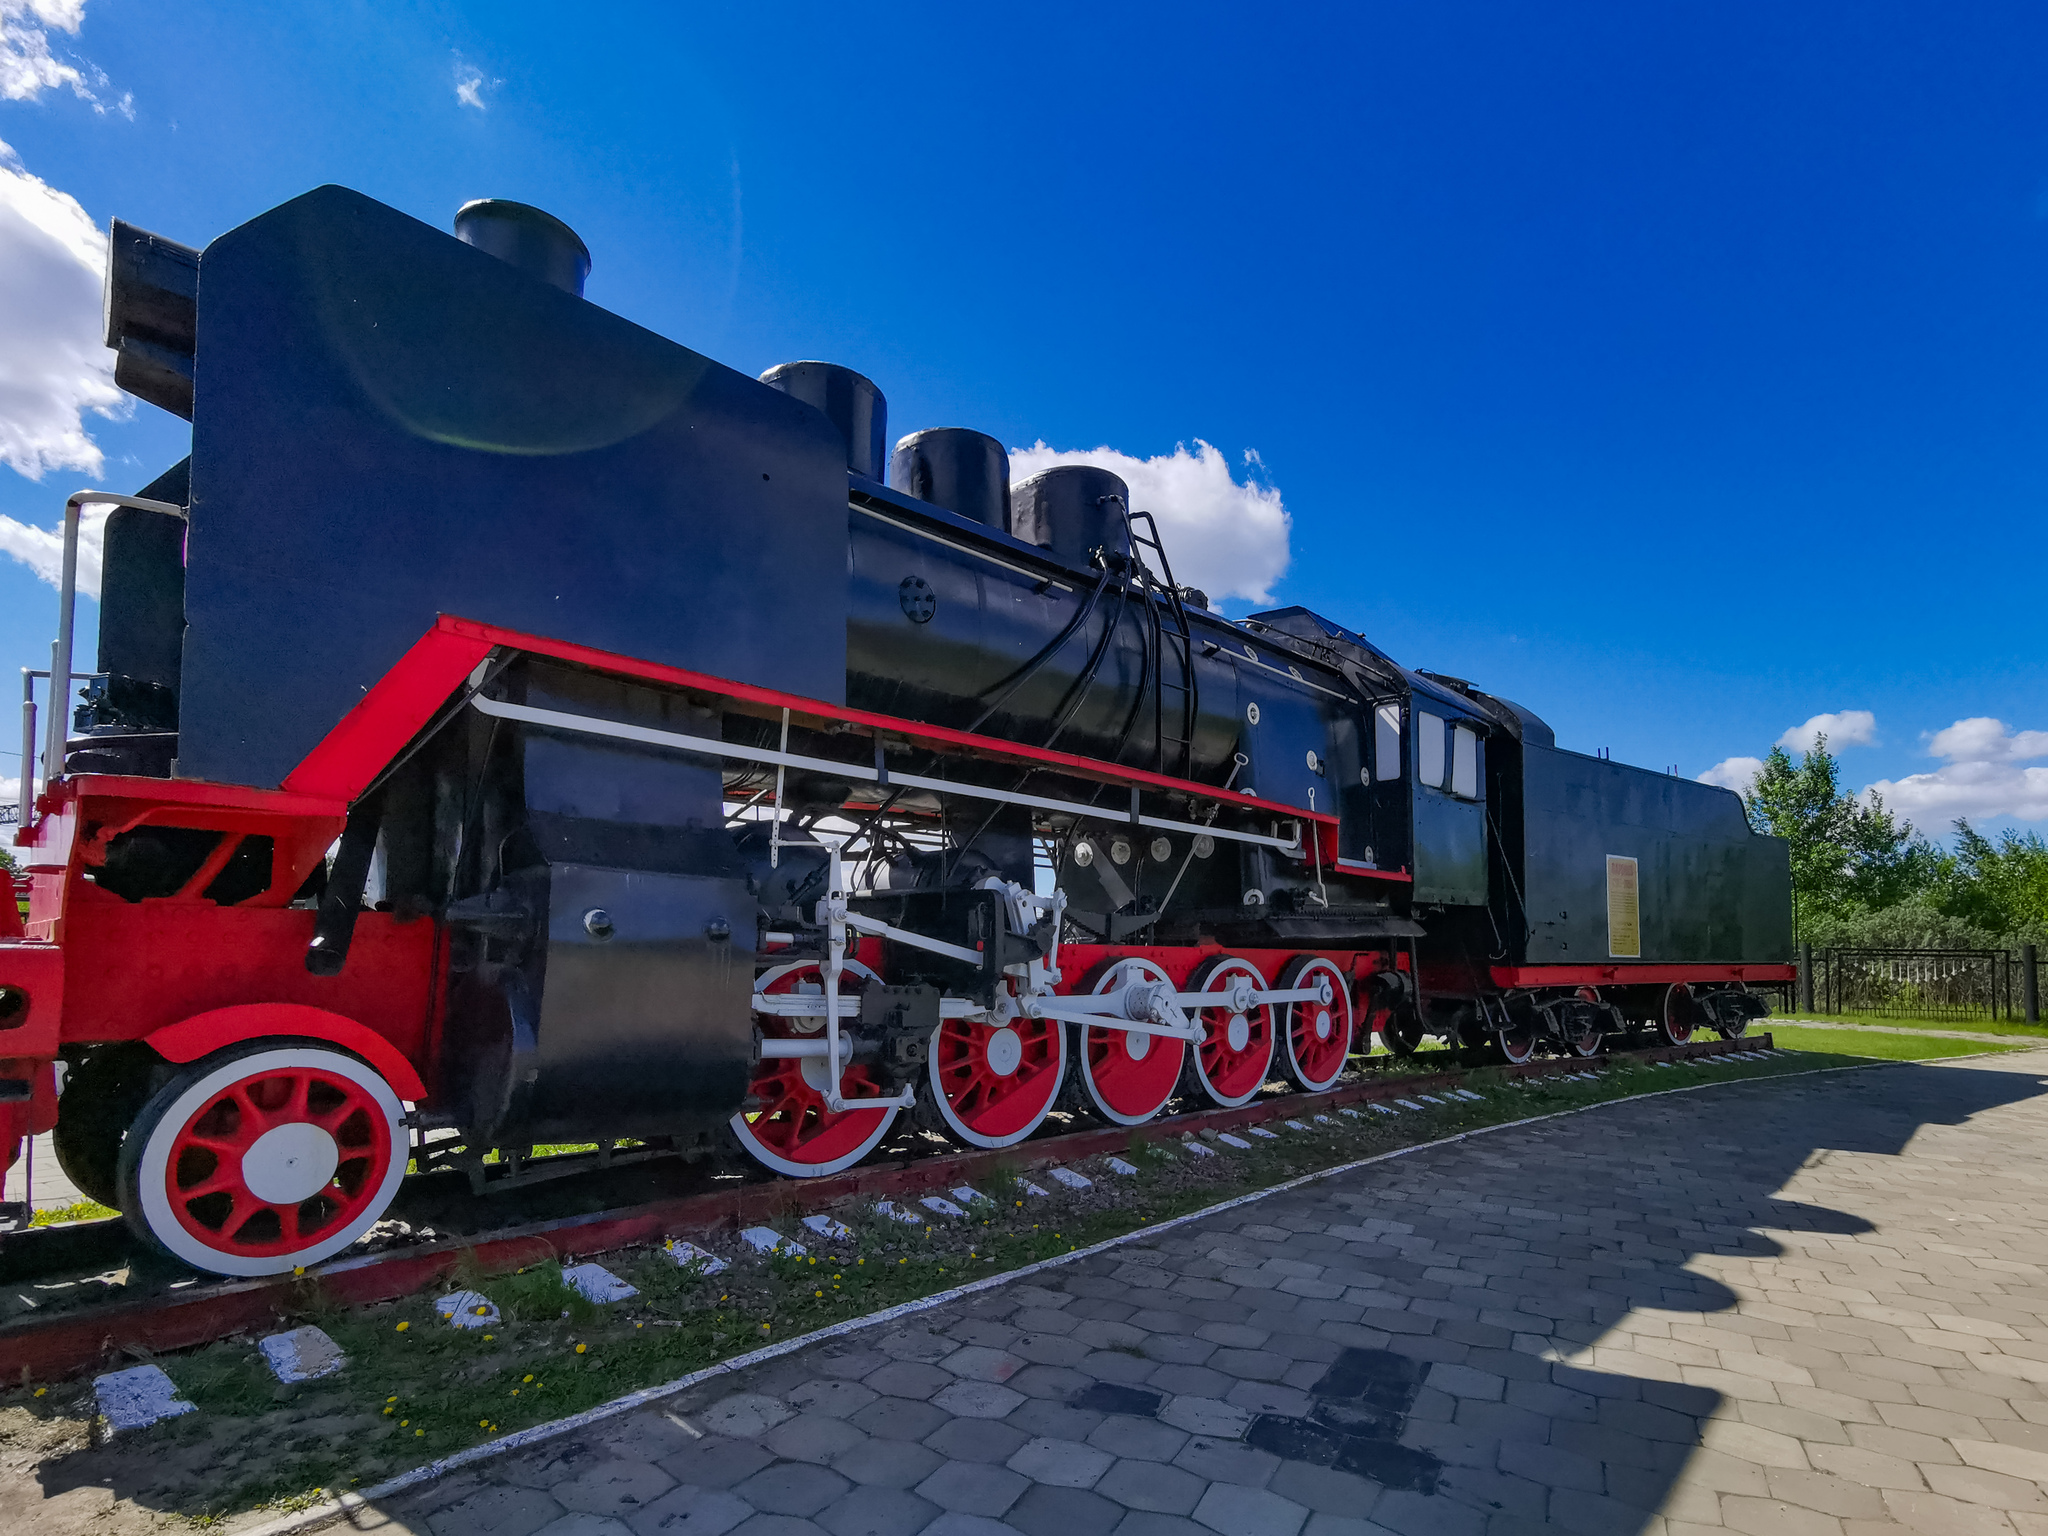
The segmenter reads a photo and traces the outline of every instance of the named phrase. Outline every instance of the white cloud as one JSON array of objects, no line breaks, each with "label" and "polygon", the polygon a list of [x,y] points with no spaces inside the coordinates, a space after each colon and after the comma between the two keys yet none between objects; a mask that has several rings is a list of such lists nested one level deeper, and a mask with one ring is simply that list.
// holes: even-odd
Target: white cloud
[{"label": "white cloud", "polygon": [[2024,761],[2048,756],[2048,730],[2012,731],[2002,722],[1987,716],[1959,720],[1928,738],[1930,754],[1949,760],[1936,771],[1873,783],[1864,792],[1881,794],[1888,807],[1910,820],[1922,832],[1940,836],[1957,817],[2038,820],[2048,816],[2048,767],[2021,767]]},{"label": "white cloud", "polygon": [[458,56],[454,71],[454,88],[458,103],[482,112],[487,110],[488,105],[483,93],[503,83],[501,79],[487,78],[481,70],[463,61]]},{"label": "white cloud", "polygon": [[1876,723],[1874,713],[1864,710],[1848,710],[1816,715],[1800,725],[1789,728],[1778,738],[1777,744],[1791,752],[1803,753],[1812,751],[1821,737],[1825,736],[1832,751],[1853,745],[1869,745],[1875,742]]},{"label": "white cloud", "polygon": [[1254,451],[1244,453],[1245,481],[1237,481],[1222,451],[1198,439],[1193,453],[1183,443],[1171,453],[1142,460],[1105,446],[1086,451],[1057,451],[1040,441],[1029,448],[1011,450],[1013,483],[1059,464],[1092,464],[1121,476],[1131,491],[1131,510],[1154,513],[1176,581],[1202,589],[1214,600],[1235,596],[1259,604],[1270,601],[1271,588],[1288,567],[1290,520],[1278,488],[1259,482],[1264,468]]},{"label": "white cloud", "polygon": [[[131,405],[113,382],[113,357],[103,344],[101,299],[106,237],[76,200],[29,174],[11,148],[0,143],[0,463],[37,482],[52,470],[76,470],[98,479],[104,455],[84,427],[87,410],[109,419],[125,415]],[[0,549],[55,585],[61,546],[55,526],[39,529],[0,515]],[[81,544],[81,589],[98,593],[103,516],[88,514]]]},{"label": "white cloud", "polygon": [[[83,22],[85,0],[0,0],[0,99],[35,102],[45,91],[67,89],[103,116],[110,108],[92,87],[108,88],[110,81],[104,72],[93,66],[60,60],[51,49],[50,30],[76,36]],[[134,116],[132,93],[124,93],[110,109],[132,120]]]},{"label": "white cloud", "polygon": [[1764,765],[1761,759],[1751,756],[1736,756],[1724,760],[1696,777],[1697,781],[1726,788],[1744,794],[1749,793]]}]

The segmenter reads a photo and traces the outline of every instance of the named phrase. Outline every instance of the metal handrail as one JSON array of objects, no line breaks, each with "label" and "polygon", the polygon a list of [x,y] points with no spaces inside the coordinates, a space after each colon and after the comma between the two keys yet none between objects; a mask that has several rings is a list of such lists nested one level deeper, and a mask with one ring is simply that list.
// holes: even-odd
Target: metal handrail
[{"label": "metal handrail", "polygon": [[[186,509],[171,503],[101,491],[79,490],[67,498],[64,511],[58,635],[52,644],[52,663],[48,675],[52,680],[51,712],[45,736],[43,778],[46,786],[62,772],[68,695],[73,650],[78,547],[82,508],[87,505],[133,508],[188,521]],[[29,728],[23,751],[23,803],[20,835],[25,835],[34,805],[29,787],[33,768],[29,756],[34,733],[31,696],[25,700],[25,718]],[[56,680],[67,679],[60,695]],[[25,693],[30,691],[30,679],[24,678]]]},{"label": "metal handrail", "polygon": [[[34,680],[51,678],[50,671],[27,668],[21,668],[23,686],[21,755],[22,775],[19,786],[19,812],[16,826],[24,832],[32,820],[36,764],[35,745],[37,730],[37,708],[34,697]],[[106,677],[104,673],[74,673],[70,674],[72,681],[87,681]],[[57,701],[53,696],[52,709],[57,708]],[[44,777],[48,778],[46,763]]]}]

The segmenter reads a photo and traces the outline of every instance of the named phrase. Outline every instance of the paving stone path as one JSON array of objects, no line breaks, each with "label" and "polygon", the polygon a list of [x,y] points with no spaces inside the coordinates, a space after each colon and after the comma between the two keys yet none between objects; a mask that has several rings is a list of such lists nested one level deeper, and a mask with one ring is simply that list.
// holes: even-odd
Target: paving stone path
[{"label": "paving stone path", "polygon": [[359,1528],[433,1536],[1080,1536],[1506,1536],[1522,1532],[1987,1533],[2048,1536],[2048,1055],[2029,1053],[1943,1065],[1885,1067],[1646,1099],[1416,1154],[1179,1227],[885,1328],[811,1347],[660,1406],[475,1467],[357,1516]]}]

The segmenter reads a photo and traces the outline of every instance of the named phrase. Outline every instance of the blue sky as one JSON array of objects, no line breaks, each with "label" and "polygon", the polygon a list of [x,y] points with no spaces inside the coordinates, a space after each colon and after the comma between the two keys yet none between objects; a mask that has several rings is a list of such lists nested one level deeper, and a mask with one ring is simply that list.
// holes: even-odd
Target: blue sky
[{"label": "blue sky", "polygon": [[[317,183],[344,182],[441,226],[467,197],[519,197],[567,218],[594,252],[590,299],[751,373],[792,357],[830,357],[873,375],[890,398],[892,431],[969,424],[1020,446],[1171,457],[1150,480],[1192,568],[1329,613],[1412,664],[1469,677],[1548,716],[1565,744],[1698,776],[1830,714],[1852,784],[1882,783],[1931,832],[1954,816],[2048,818],[2048,680],[2036,614],[2048,469],[2048,96],[2037,84],[2048,20],[2040,6],[1367,4],[1332,8],[819,6],[242,5],[0,0],[14,39],[0,65],[1,170],[18,206],[50,193],[195,244]],[[98,416],[90,377],[72,386],[105,472],[30,399],[51,371],[30,366],[57,311],[0,244],[0,516],[46,528],[77,484],[132,490],[182,453],[185,427],[150,406]],[[54,596],[24,563],[0,558],[0,664],[45,663]]]}]

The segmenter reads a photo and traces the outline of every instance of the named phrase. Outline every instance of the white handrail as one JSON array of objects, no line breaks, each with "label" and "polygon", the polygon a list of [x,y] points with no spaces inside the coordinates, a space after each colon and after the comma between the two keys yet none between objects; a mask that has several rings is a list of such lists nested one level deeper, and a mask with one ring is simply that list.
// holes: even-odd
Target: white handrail
[{"label": "white handrail", "polygon": [[[93,505],[133,508],[187,520],[186,509],[170,503],[100,491],[79,490],[66,499],[64,516],[58,635],[52,646],[52,694],[43,763],[45,787],[62,773],[69,709],[69,684],[73,647],[78,546],[82,506]],[[23,830],[27,827],[30,804],[25,788]],[[24,755],[23,772],[25,782],[32,770]]]}]

